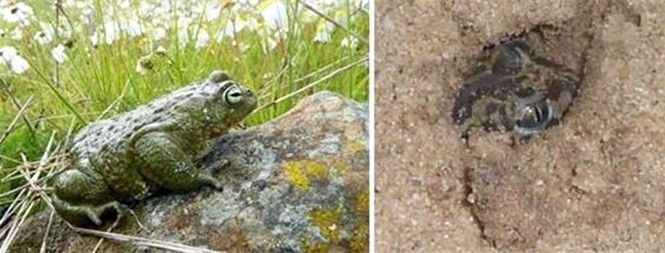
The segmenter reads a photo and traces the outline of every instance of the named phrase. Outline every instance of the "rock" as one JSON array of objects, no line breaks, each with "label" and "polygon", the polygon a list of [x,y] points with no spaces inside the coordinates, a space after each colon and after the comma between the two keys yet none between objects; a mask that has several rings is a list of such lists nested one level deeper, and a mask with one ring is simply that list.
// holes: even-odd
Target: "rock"
[{"label": "rock", "polygon": [[[205,188],[199,191],[183,195],[169,194],[153,197],[132,207],[144,229],[141,229],[132,215],[124,215],[114,233],[184,244],[211,250],[246,251],[367,251],[369,239],[369,198],[368,113],[367,108],[331,92],[320,92],[304,99],[289,112],[267,124],[246,130],[227,134],[214,141],[213,149],[198,161],[208,169],[217,169],[215,175],[225,183],[225,189],[221,192]],[[49,233],[47,244],[49,251],[68,252],[90,252],[98,241],[97,237],[79,234],[71,229],[56,215]],[[33,216],[23,227],[12,246],[12,252],[39,252],[50,215],[49,210]],[[129,243],[106,240],[101,244],[100,252],[116,252],[137,251],[143,248]]]}]

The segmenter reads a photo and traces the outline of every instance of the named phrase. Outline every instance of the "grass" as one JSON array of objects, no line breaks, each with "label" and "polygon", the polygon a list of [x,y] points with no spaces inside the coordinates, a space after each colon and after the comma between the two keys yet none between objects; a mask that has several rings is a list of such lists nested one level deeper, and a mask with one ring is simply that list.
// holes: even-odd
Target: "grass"
[{"label": "grass", "polygon": [[[165,38],[158,41],[151,39],[152,31],[146,27],[141,35],[135,37],[123,36],[106,45],[104,39],[108,32],[100,28],[105,21],[103,16],[121,19],[139,7],[139,1],[132,2],[132,7],[120,10],[120,1],[91,0],[92,12],[87,15],[92,22],[84,22],[85,10],[64,6],[58,12],[49,1],[26,1],[33,8],[34,16],[29,25],[22,27],[0,20],[0,47],[13,46],[31,67],[22,74],[13,73],[7,65],[0,65],[0,179],[9,175],[20,175],[16,166],[40,159],[50,143],[61,147],[70,132],[75,132],[90,122],[130,110],[159,96],[207,76],[214,69],[224,69],[235,79],[252,88],[259,95],[259,108],[243,123],[248,126],[265,123],[287,111],[303,97],[321,90],[331,90],[358,101],[367,101],[369,92],[368,55],[369,13],[352,0],[333,9],[323,11],[324,17],[293,1],[286,2],[288,25],[279,29],[280,33],[268,29],[269,25],[261,14],[273,1],[259,3],[256,9],[234,14],[232,1],[223,1],[224,7],[219,18],[211,22],[195,14],[187,28],[178,27],[176,13],[166,17],[171,23]],[[257,21],[254,29],[245,29],[219,42],[215,41],[215,32],[225,27],[230,21],[244,18]],[[25,185],[26,179],[39,173],[35,166],[24,166],[23,176],[14,176],[15,180],[0,181],[0,194]],[[40,22],[51,24],[59,31],[68,31],[53,37],[52,41],[43,45],[35,42],[34,36],[41,30]],[[343,27],[332,30],[328,43],[321,43],[313,40],[322,27],[333,27],[330,18]],[[50,51],[60,44],[64,45],[67,60],[62,63],[56,62]],[[207,30],[210,38],[205,46],[197,48],[195,39]],[[12,194],[0,199],[0,213],[10,205],[16,196]],[[149,62],[150,69],[143,74],[136,71],[138,61]],[[342,45],[342,41],[360,35],[357,46],[347,47]],[[187,30],[191,39],[184,43],[179,43],[178,31]],[[11,39],[16,28],[24,34],[20,39]],[[94,46],[90,39],[97,31],[98,43]],[[163,53],[154,53],[159,46],[165,49]],[[149,20],[139,20],[149,27]],[[111,16],[109,9],[115,10]]]}]

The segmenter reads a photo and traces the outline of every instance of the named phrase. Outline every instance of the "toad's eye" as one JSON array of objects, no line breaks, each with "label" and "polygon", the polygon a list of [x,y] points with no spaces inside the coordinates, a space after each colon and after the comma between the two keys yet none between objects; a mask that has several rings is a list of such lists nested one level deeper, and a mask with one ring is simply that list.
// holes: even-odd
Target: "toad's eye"
[{"label": "toad's eye", "polygon": [[522,109],[519,119],[516,123],[518,127],[525,128],[538,128],[546,125],[550,118],[550,112],[549,108],[546,103],[542,102],[543,103],[538,103],[534,105],[530,105]]},{"label": "toad's eye", "polygon": [[223,93],[223,97],[225,101],[229,104],[234,104],[240,102],[243,98],[243,93],[241,89],[236,85],[230,85]]}]

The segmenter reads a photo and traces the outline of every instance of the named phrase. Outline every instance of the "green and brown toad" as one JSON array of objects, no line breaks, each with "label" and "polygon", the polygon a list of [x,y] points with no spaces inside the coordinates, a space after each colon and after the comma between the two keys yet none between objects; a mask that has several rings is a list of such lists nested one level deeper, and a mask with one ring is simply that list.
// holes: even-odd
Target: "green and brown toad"
[{"label": "green and brown toad", "polygon": [[579,79],[571,70],[536,54],[523,40],[511,40],[496,46],[483,58],[479,62],[477,70],[465,83],[458,93],[453,110],[452,117],[455,124],[460,125],[463,137],[467,139],[469,130],[473,127],[483,127],[488,131],[511,131],[520,139],[525,139],[532,135],[542,132],[548,127],[558,123],[562,118],[576,95]]},{"label": "green and brown toad", "polygon": [[77,134],[70,150],[73,159],[71,167],[55,178],[53,204],[60,216],[71,223],[79,226],[94,223],[100,226],[102,214],[112,208],[120,211],[120,203],[130,203],[143,199],[156,191],[189,192],[207,184],[221,190],[222,184],[207,172],[196,167],[193,161],[207,146],[209,140],[224,133],[248,115],[256,106],[256,97],[251,91],[231,79],[223,71],[214,71],[204,80],[177,90],[152,102],[120,115],[90,124]]}]

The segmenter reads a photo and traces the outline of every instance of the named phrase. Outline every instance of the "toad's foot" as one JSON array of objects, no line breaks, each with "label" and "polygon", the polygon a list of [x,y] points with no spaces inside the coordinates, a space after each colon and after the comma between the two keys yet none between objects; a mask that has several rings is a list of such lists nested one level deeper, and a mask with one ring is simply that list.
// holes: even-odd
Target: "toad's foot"
[{"label": "toad's foot", "polygon": [[53,205],[57,212],[68,222],[75,226],[85,226],[91,222],[98,226],[99,226],[103,223],[101,216],[110,209],[114,209],[119,217],[123,214],[123,210],[120,203],[116,201],[112,201],[105,204],[95,206],[87,204],[77,205],[71,204],[58,198],[57,196],[53,196]]}]

